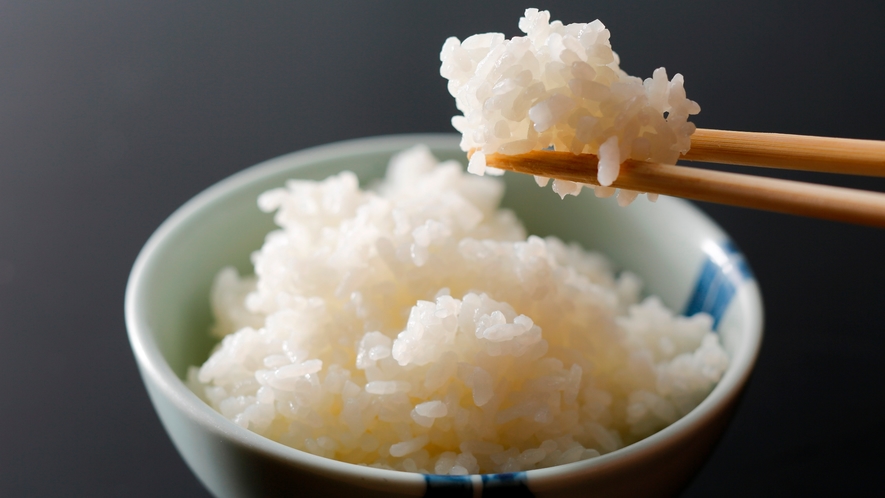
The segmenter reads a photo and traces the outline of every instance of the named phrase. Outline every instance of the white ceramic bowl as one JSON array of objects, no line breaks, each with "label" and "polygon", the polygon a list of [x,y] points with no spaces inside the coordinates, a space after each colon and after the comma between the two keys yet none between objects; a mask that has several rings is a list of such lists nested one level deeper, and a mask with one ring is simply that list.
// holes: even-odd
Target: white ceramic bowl
[{"label": "white ceramic bowl", "polygon": [[135,262],[126,291],[125,312],[129,338],[147,391],[172,441],[199,479],[216,496],[465,496],[669,496],[678,492],[701,467],[726,425],[753,367],[762,338],[762,308],[758,288],[743,258],[722,230],[688,202],[662,197],[655,205],[642,198],[627,208],[619,208],[612,199],[598,200],[589,192],[562,200],[548,189],[538,189],[531,177],[507,173],[504,205],[516,211],[532,234],[553,235],[608,254],[615,263],[642,276],[648,292],[659,295],[670,307],[691,313],[703,310],[713,314],[731,363],[722,380],[708,397],[688,415],[654,435],[615,452],[572,464],[520,473],[446,477],[374,469],[326,459],[284,446],[237,426],[206,405],[181,381],[189,365],[201,365],[213,344],[208,333],[210,314],[208,298],[211,281],[221,267],[233,264],[242,272],[251,273],[248,255],[262,244],[265,234],[273,228],[271,216],[257,210],[256,199],[261,192],[282,185],[287,178],[321,179],[343,170],[352,170],[365,182],[382,176],[389,156],[416,143],[426,143],[440,159],[464,159],[455,135],[403,135],[355,140],[322,146],[283,156],[245,170],[207,189],[176,211],[150,238]]}]

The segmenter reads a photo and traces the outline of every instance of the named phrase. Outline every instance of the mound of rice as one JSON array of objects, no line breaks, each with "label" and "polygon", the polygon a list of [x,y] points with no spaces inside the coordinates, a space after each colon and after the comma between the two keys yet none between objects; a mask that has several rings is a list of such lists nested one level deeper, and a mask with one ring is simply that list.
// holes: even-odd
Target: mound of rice
[{"label": "mound of rice", "polygon": [[[453,37],[446,40],[441,52],[441,75],[449,80],[448,88],[462,114],[452,118],[452,124],[462,134],[461,149],[473,152],[468,169],[477,174],[500,174],[500,170],[486,167],[485,155],[494,153],[518,154],[550,148],[559,151],[595,154],[599,157],[597,196],[606,197],[615,193],[609,186],[618,176],[621,162],[629,159],[675,164],[680,154],[688,151],[695,126],[687,120],[689,116],[701,112],[698,104],[686,98],[683,75],[677,73],[670,81],[664,68],[655,69],[652,77],[644,81],[621,71],[617,54],[611,50],[609,30],[598,20],[587,24],[577,23],[565,25],[559,21],[550,22],[550,12],[527,8],[518,28],[527,35],[507,40],[501,32],[472,35],[462,42]],[[583,185],[556,179],[552,188],[562,196],[579,193]],[[618,202],[626,206],[638,193],[622,190]],[[544,187],[548,179],[537,176],[538,183]]]},{"label": "mound of rice", "polygon": [[709,393],[729,363],[704,313],[689,318],[675,316],[654,296],[640,301],[640,278],[626,271],[615,276],[607,259],[555,238],[530,237],[511,211],[497,209],[504,187],[497,179],[467,175],[456,161],[438,164],[426,147],[415,147],[392,158],[385,181],[371,190],[360,190],[356,176],[348,171],[319,182],[293,180],[259,197],[259,208],[274,213],[279,229],[269,234],[263,247],[252,255],[256,277],[240,277],[232,267],[219,272],[210,298],[217,321],[213,332],[222,339],[205,364],[190,369],[188,382],[195,393],[236,424],[294,448],[348,462],[398,470],[451,475],[518,471],[569,463],[608,453],[656,432],[690,411]]}]

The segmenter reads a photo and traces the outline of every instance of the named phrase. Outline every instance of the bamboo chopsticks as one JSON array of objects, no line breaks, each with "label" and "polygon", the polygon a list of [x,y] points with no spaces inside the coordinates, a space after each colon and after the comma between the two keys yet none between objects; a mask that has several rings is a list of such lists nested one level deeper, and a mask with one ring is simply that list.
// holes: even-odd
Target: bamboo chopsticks
[{"label": "bamboo chopsticks", "polygon": [[685,160],[737,165],[754,166],[870,176],[885,176],[885,141],[864,140],[771,133],[745,132],[705,129],[697,129],[691,137],[691,149],[681,157]]},{"label": "bamboo chopsticks", "polygon": [[[629,160],[624,163],[613,187],[792,214],[885,228],[885,194],[860,190],[687,167]],[[877,176],[885,176],[885,142],[790,135],[739,132],[698,129],[692,137],[691,149],[682,159],[719,163]],[[507,170],[594,185],[599,185],[596,179],[598,159],[593,155],[575,155],[568,152],[533,151],[520,155],[491,154],[486,156],[486,165]]]}]

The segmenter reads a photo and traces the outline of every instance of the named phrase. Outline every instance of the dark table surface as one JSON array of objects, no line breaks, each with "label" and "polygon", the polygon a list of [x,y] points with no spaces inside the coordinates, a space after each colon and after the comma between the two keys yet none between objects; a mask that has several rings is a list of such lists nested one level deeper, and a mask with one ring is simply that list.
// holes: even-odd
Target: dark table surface
[{"label": "dark table surface", "polygon": [[[174,209],[209,185],[251,164],[304,147],[355,137],[408,132],[447,132],[455,107],[438,72],[438,53],[445,38],[495,30],[514,36],[525,2],[262,2],[83,1],[0,1],[0,403],[0,496],[203,496],[207,494],[172,447],[149,403],[126,339],[122,302],[129,269],[146,238]],[[827,495],[881,491],[885,436],[885,386],[880,366],[885,358],[885,230],[702,204],[733,237],[754,268],[766,301],[766,335],[758,364],[741,405],[717,450],[683,496]],[[704,108],[695,121],[700,127],[885,139],[885,35],[883,10],[876,1],[584,2],[551,0],[539,5],[566,22],[605,21],[626,72],[647,78],[658,65],[686,75],[688,95]],[[885,191],[885,180],[773,172],[777,176]]]}]

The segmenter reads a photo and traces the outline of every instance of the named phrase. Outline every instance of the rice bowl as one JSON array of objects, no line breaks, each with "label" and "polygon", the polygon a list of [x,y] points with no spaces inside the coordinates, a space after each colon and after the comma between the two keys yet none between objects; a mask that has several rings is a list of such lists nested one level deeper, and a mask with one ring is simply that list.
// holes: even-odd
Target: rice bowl
[{"label": "rice bowl", "polygon": [[[732,362],[719,384],[700,406],[666,429],[635,444],[591,460],[498,478],[473,476],[437,483],[428,477],[361,467],[308,455],[264,439],[227,421],[188,391],[181,380],[188,365],[202,361],[212,344],[198,335],[208,327],[208,287],[217,268],[233,263],[245,272],[248,253],[256,249],[270,226],[268,219],[252,227],[258,213],[253,206],[257,193],[288,175],[322,179],[356,158],[360,180],[376,179],[391,153],[419,141],[427,142],[442,157],[457,157],[457,138],[426,136],[364,140],[307,151],[246,171],[212,188],[178,211],[151,239],[134,267],[127,294],[127,320],[133,347],[150,394],[178,449],[208,488],[220,496],[236,496],[252,490],[294,485],[333,495],[359,489],[384,495],[419,496],[437,486],[474,489],[508,485],[542,496],[546,492],[576,490],[586,481],[594,481],[599,493],[648,485],[666,495],[681,486],[699,464],[721,430],[752,365],[761,337],[761,314],[755,282],[745,274],[713,271],[717,295],[691,299],[710,259],[706,253],[719,250],[716,268],[737,267],[739,256],[726,244],[727,238],[705,218],[680,200],[662,199],[659,214],[635,213],[616,214],[604,206],[594,205],[582,222],[596,224],[607,235],[596,240],[581,231],[581,225],[562,216],[576,206],[559,207],[535,198],[528,189],[534,184],[512,183],[508,203],[515,208],[530,201],[532,210],[524,217],[531,232],[553,232],[615,256],[618,266],[633,268],[668,305],[682,309],[697,299],[720,306],[719,331]],[[661,266],[635,250],[652,241],[659,247],[658,260],[668,260],[667,276],[662,274]],[[665,241],[659,227],[677,212],[682,226],[667,225],[674,240]],[[239,240],[222,249],[218,243],[234,226]],[[649,478],[641,484],[622,476],[640,470]],[[662,463],[659,459],[670,450],[682,455],[676,462]],[[614,235],[612,223],[619,216],[620,235]],[[184,286],[178,297],[168,286]],[[214,458],[205,452],[213,446]],[[238,209],[230,208],[235,196]],[[717,246],[701,248],[705,242]],[[158,273],[157,263],[166,268]],[[164,288],[163,297],[155,293]]]}]

